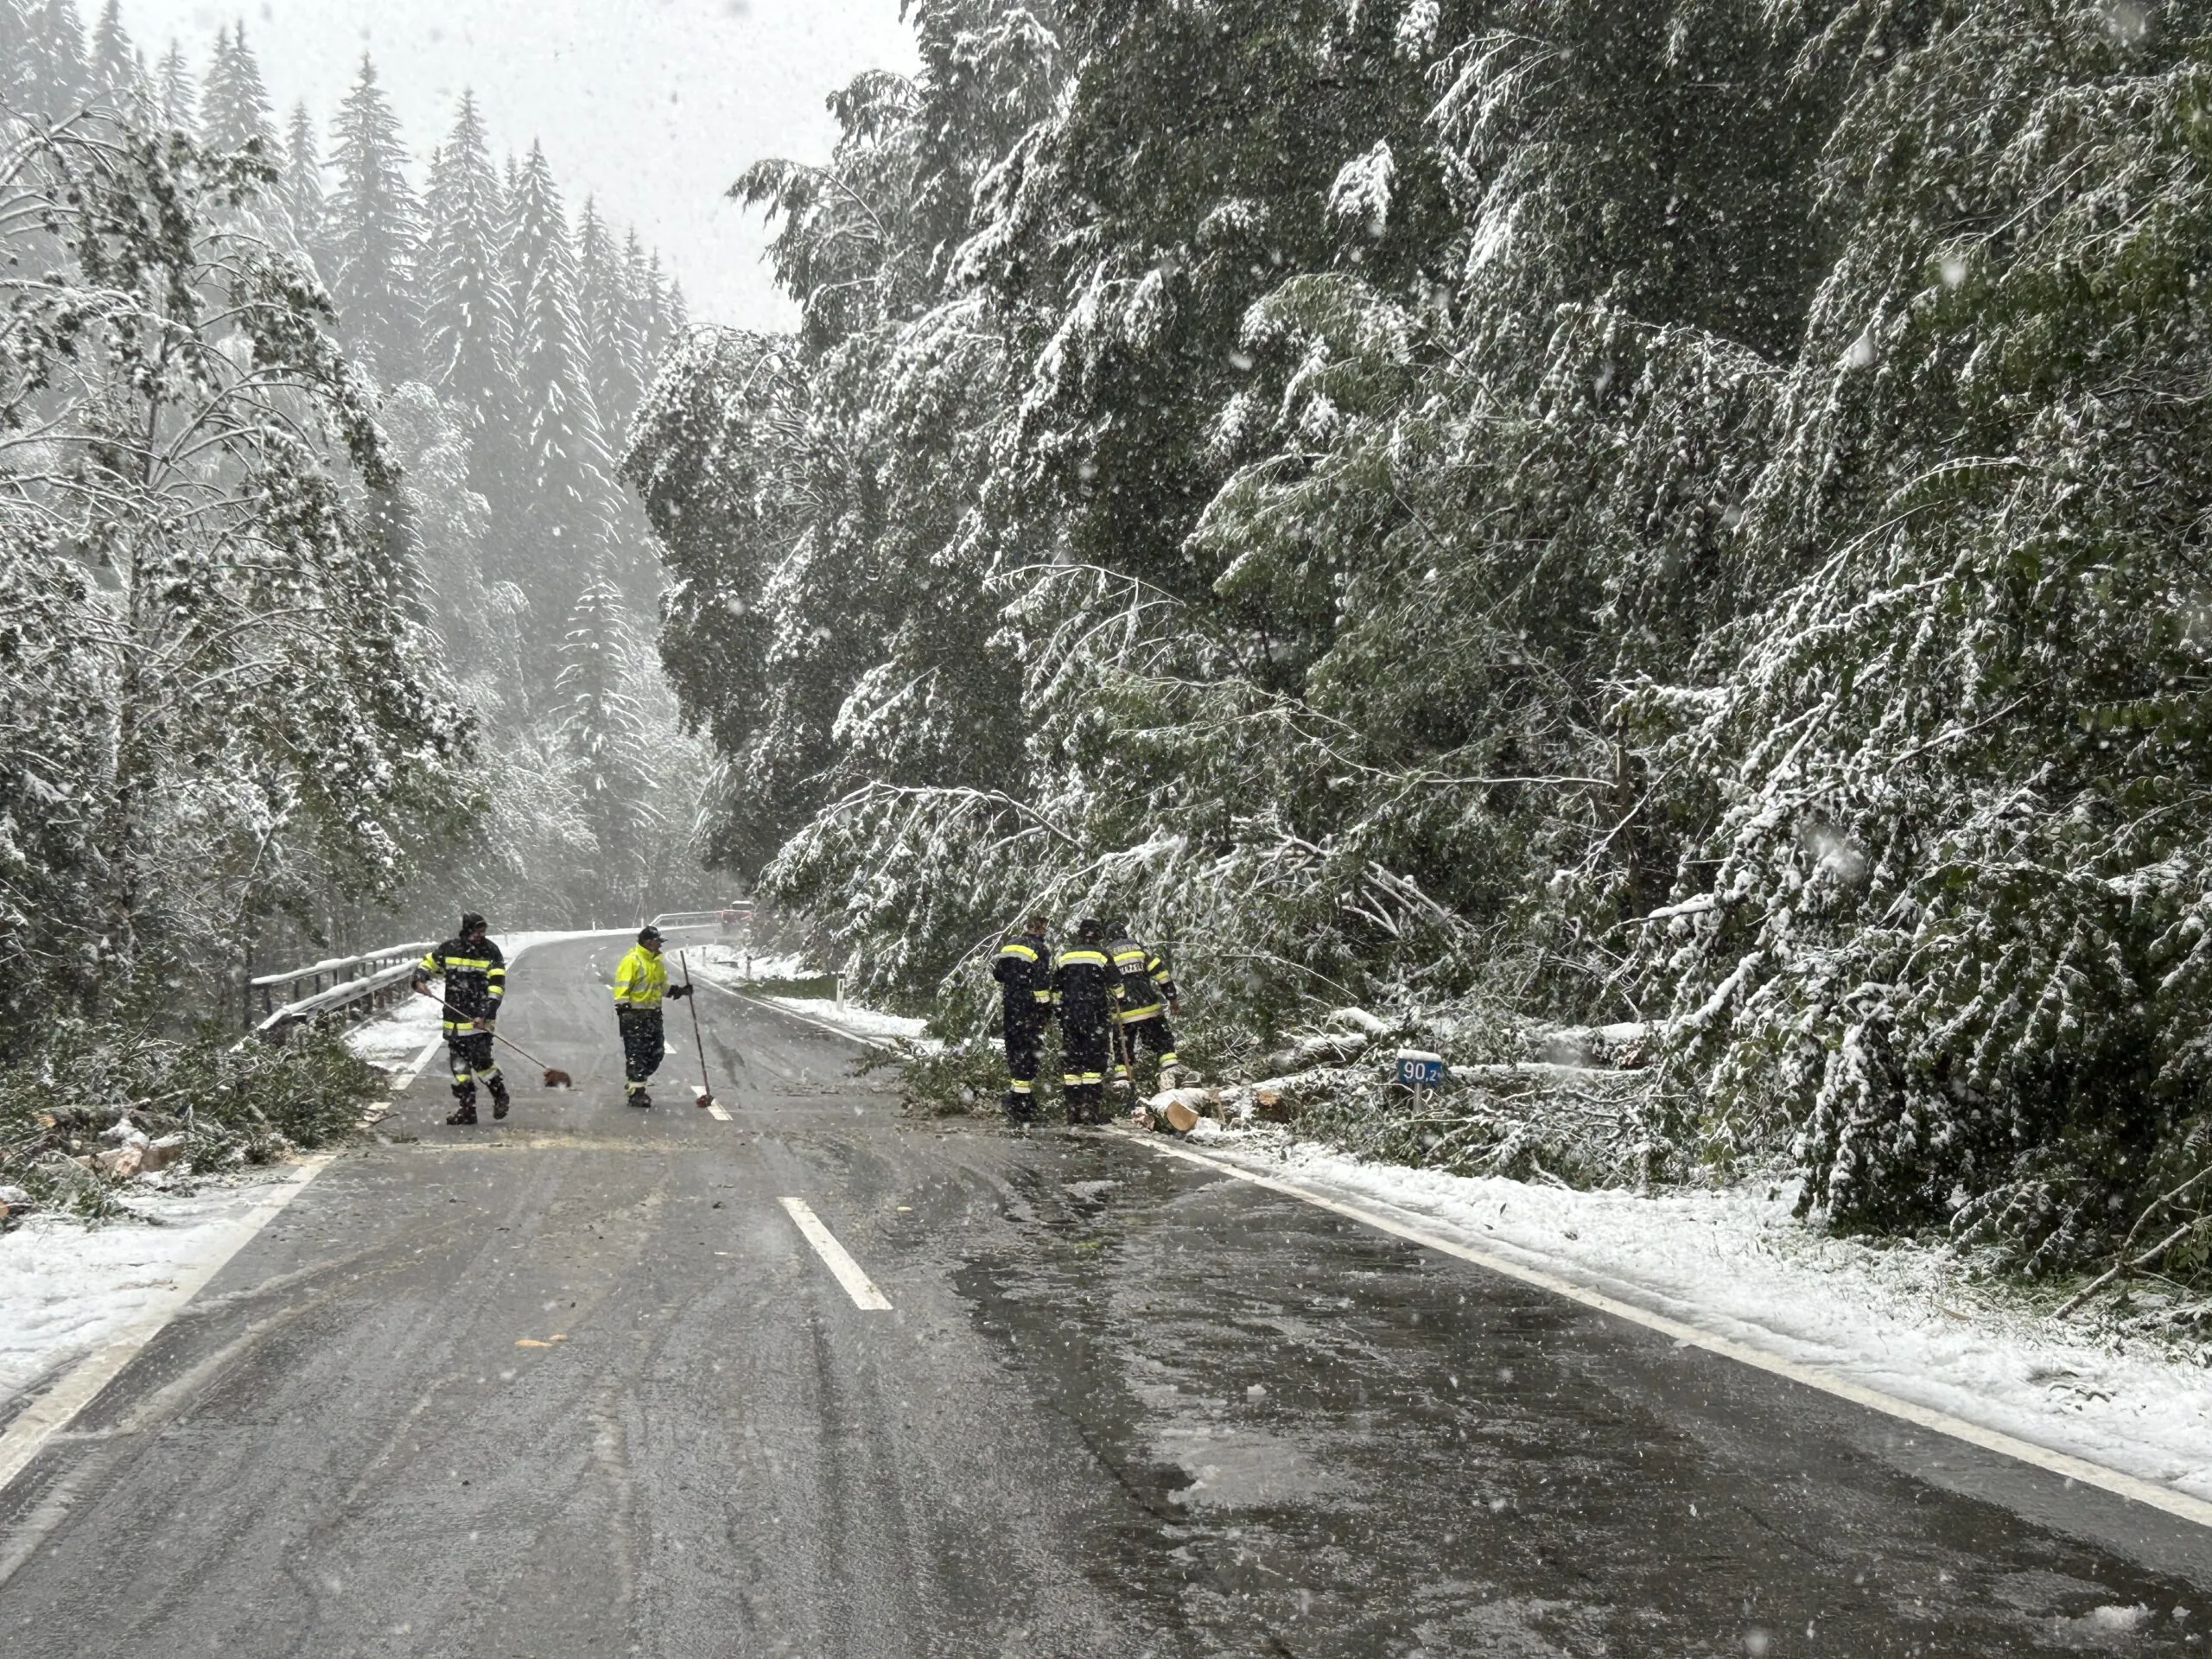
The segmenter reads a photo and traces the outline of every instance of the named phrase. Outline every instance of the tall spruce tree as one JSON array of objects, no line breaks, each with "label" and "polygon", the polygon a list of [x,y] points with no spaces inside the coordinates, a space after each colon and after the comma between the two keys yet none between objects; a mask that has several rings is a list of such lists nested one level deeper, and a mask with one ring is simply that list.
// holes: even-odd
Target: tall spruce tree
[{"label": "tall spruce tree", "polygon": [[21,0],[0,0],[0,110],[16,115],[28,110],[24,90],[29,53],[29,23]]},{"label": "tall spruce tree", "polygon": [[472,442],[471,480],[489,496],[505,451],[487,452],[485,446],[499,442],[512,414],[513,320],[501,256],[507,204],[489,156],[486,134],[472,93],[464,92],[451,133],[434,160],[426,200],[427,236],[423,276],[425,377],[444,398],[461,410]]},{"label": "tall spruce tree", "polygon": [[414,376],[419,359],[419,322],[414,295],[422,237],[416,203],[405,174],[406,156],[396,118],[381,90],[372,61],[365,54],[358,76],[334,124],[331,163],[337,175],[326,219],[329,269],[324,274],[349,341],[376,378],[391,385]]},{"label": "tall spruce tree", "polygon": [[97,98],[110,108],[136,117],[150,101],[150,88],[144,62],[132,44],[121,22],[120,0],[107,0],[93,35],[89,78]]},{"label": "tall spruce tree", "polygon": [[641,240],[633,226],[626,232],[622,253],[623,269],[622,283],[628,318],[626,335],[638,354],[633,372],[641,393],[652,385],[658,366],[658,343],[653,339],[654,308],[652,292],[652,267]]},{"label": "tall spruce tree", "polygon": [[81,24],[73,0],[46,0],[32,8],[28,17],[23,54],[22,101],[29,111],[58,121],[80,110],[92,92]]},{"label": "tall spruce tree", "polygon": [[657,251],[645,256],[642,275],[636,286],[644,321],[642,333],[646,359],[657,362],[674,342],[677,332],[671,315],[671,293]]},{"label": "tall spruce tree", "polygon": [[559,653],[560,665],[556,688],[562,739],[599,856],[598,882],[620,891],[640,874],[638,842],[651,780],[642,773],[639,709],[624,684],[629,629],[620,589],[604,569],[593,572],[570,608]]},{"label": "tall spruce tree", "polygon": [[296,103],[289,120],[284,148],[281,194],[295,244],[320,266],[323,258],[322,238],[326,207],[316,126],[305,102]]},{"label": "tall spruce tree", "polygon": [[154,76],[153,97],[156,109],[162,125],[170,130],[189,132],[194,130],[194,111],[196,106],[196,93],[189,64],[181,43],[173,39],[156,66]]},{"label": "tall spruce tree", "polygon": [[[527,539],[517,551],[525,592],[536,594],[578,591],[608,555],[612,540],[610,470],[589,384],[588,357],[576,308],[575,258],[559,194],[541,147],[534,143],[519,172],[512,206],[508,258],[516,332],[513,361],[517,417],[524,451],[521,480],[525,493],[518,522]],[[559,626],[557,614],[540,617],[540,626]]]},{"label": "tall spruce tree", "polygon": [[252,151],[274,163],[279,155],[272,111],[257,62],[246,41],[242,21],[232,29],[219,29],[200,103],[200,129],[202,140],[219,150]]},{"label": "tall spruce tree", "polygon": [[637,408],[643,390],[639,372],[645,346],[639,331],[639,317],[628,289],[627,267],[593,200],[585,200],[576,237],[577,306],[588,358],[588,378],[605,435],[610,444],[618,444]]}]

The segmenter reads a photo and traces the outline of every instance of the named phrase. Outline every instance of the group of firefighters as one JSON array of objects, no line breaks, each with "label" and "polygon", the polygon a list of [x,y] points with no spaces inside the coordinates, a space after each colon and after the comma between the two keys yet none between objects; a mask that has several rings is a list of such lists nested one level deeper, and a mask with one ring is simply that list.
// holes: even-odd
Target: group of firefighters
[{"label": "group of firefighters", "polygon": [[1127,923],[1086,917],[1077,923],[1072,939],[1055,952],[1047,936],[1047,918],[1034,913],[1000,948],[992,970],[1002,990],[1002,1029],[1009,1084],[1003,1107],[1009,1120],[1019,1126],[1034,1119],[1036,1085],[1045,1028],[1058,1020],[1066,1117],[1071,1124],[1104,1122],[1106,1086],[1130,1089],[1141,1047],[1154,1053],[1164,1084],[1179,1067],[1169,1015],[1179,1012],[1179,993],[1168,967],[1156,953],[1132,937]]},{"label": "group of firefighters", "polygon": [[[1055,951],[1045,916],[1033,914],[999,949],[992,972],[1003,991],[1003,1039],[1009,1079],[1004,1109],[1013,1123],[1026,1124],[1035,1116],[1037,1077],[1046,1028],[1058,1020],[1066,1113],[1071,1124],[1104,1122],[1106,1087],[1131,1088],[1141,1050],[1152,1052],[1165,1084],[1179,1067],[1169,1015],[1180,1012],[1179,988],[1161,957],[1132,937],[1125,922],[1078,921],[1072,939]],[[476,1124],[478,1085],[489,1094],[494,1120],[505,1118],[512,1101],[494,1051],[496,1024],[505,993],[505,963],[481,914],[465,913],[456,937],[432,948],[412,972],[413,988],[440,1000],[455,1106],[448,1124]],[[633,1107],[652,1106],[647,1084],[665,1053],[662,1001],[690,995],[689,984],[670,984],[658,930],[648,924],[617,968],[613,990],[625,1063],[626,1099]],[[433,978],[442,979],[442,995],[429,988]]]}]

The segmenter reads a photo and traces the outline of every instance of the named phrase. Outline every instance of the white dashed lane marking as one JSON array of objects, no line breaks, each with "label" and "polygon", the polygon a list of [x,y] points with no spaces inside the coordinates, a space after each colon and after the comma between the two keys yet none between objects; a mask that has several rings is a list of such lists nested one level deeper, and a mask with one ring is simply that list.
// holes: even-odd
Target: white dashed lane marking
[{"label": "white dashed lane marking", "polygon": [[847,1251],[822,1223],[803,1198],[786,1196],[779,1199],[801,1232],[861,1310],[889,1311],[892,1306]]}]

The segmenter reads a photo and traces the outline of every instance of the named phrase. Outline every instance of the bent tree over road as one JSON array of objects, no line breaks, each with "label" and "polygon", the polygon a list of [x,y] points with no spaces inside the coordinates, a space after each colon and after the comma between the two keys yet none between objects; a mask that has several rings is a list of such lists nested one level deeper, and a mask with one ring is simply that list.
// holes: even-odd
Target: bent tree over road
[{"label": "bent tree over road", "polygon": [[702,990],[708,1058],[728,1122],[683,1105],[626,1109],[604,982],[621,942],[587,938],[536,948],[515,967],[507,1024],[520,1042],[576,1077],[573,1094],[521,1087],[506,1124],[448,1130],[434,1074],[404,1092],[379,1144],[334,1161],[0,1494],[0,1644],[11,1655],[772,1655],[1992,1654],[2190,1651],[2212,1612],[2212,1534],[1751,1369],[1119,1137],[917,1125],[845,1039],[724,993]]}]

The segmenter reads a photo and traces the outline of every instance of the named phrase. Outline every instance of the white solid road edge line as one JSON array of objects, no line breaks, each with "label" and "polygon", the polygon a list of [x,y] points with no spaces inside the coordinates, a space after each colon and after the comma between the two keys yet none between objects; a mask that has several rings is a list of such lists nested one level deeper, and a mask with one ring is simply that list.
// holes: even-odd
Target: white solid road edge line
[{"label": "white solid road edge line", "polygon": [[779,1200],[799,1230],[860,1309],[873,1311],[889,1311],[892,1306],[847,1251],[822,1223],[802,1198],[783,1197]]},{"label": "white solid road edge line", "polygon": [[404,1092],[410,1087],[445,1040],[442,1033],[429,1041],[403,1073],[397,1075],[391,1086],[393,1094]]},{"label": "white solid road edge line", "polygon": [[85,1359],[18,1416],[0,1436],[0,1491],[4,1491],[54,1434],[63,1429],[248,1243],[329,1164],[334,1154],[319,1154],[307,1159],[285,1179],[274,1184],[264,1200],[219,1233],[207,1254],[173,1280],[171,1289]]},{"label": "white solid road edge line", "polygon": [[1114,1132],[1147,1145],[1160,1154],[1196,1163],[1257,1186],[1294,1198],[1674,1338],[1678,1343],[1715,1353],[1925,1428],[2154,1508],[2201,1526],[2212,1527],[2212,1502],[1952,1415],[1644,1308],[1567,1279],[1309,1189],[1300,1184],[1262,1174],[1227,1160],[1119,1128]]}]

